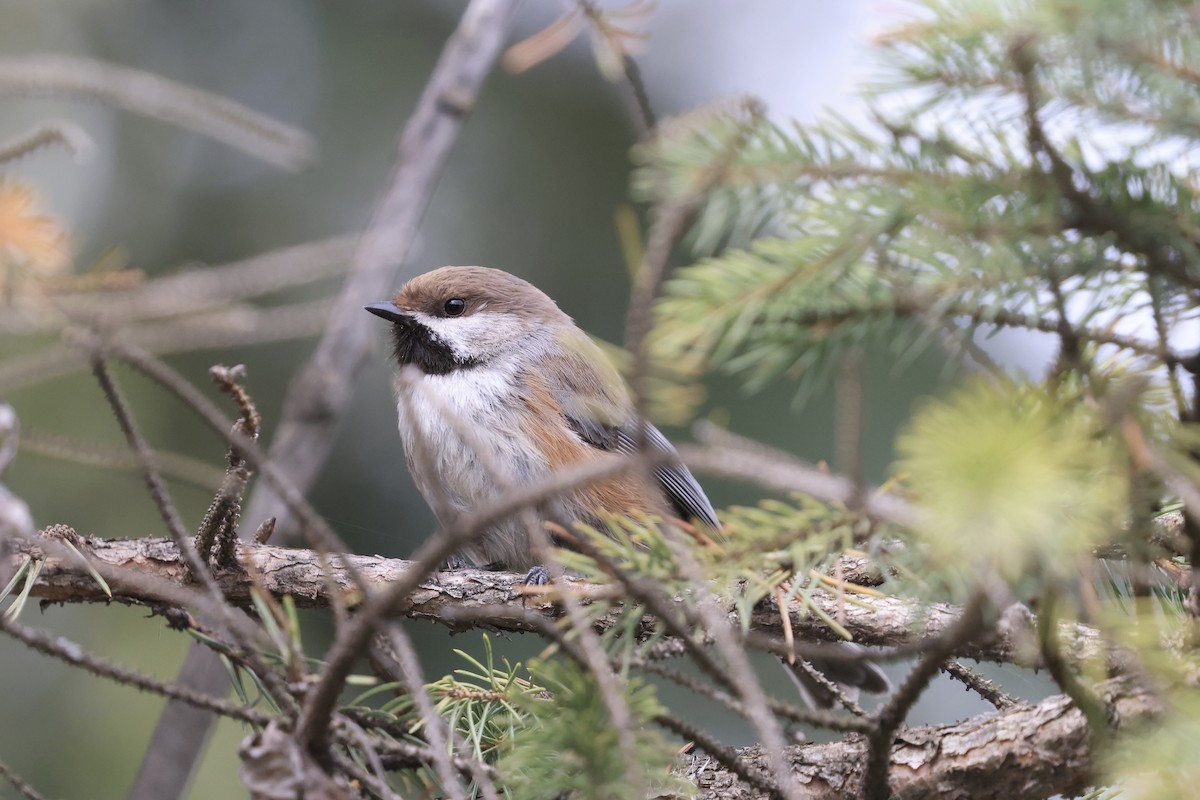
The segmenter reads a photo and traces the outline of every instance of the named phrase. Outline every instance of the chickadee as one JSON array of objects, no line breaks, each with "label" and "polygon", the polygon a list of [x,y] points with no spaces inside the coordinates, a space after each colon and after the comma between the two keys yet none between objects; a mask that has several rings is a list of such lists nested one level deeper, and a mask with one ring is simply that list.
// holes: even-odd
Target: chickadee
[{"label": "chickadee", "polygon": [[[411,389],[397,380],[399,425],[408,466],[417,486],[443,524],[502,495],[509,486],[538,484],[563,468],[611,453],[636,453],[638,440],[637,416],[627,387],[599,349],[547,295],[526,281],[500,270],[464,265],[437,269],[410,280],[391,301],[368,304],[365,309],[391,323],[395,358],[401,367],[414,366],[420,375]],[[679,517],[719,529],[716,513],[701,487],[684,464],[670,460],[653,469],[653,483],[633,472],[598,481],[564,495],[537,509],[538,521],[583,522],[602,528],[603,516],[642,512]],[[463,552],[475,564],[529,571],[528,582],[544,582],[547,574],[532,554],[525,519],[510,517],[481,532]],[[646,445],[669,456],[676,452],[660,431],[646,423]],[[887,680],[870,664],[871,669],[852,682],[869,690]],[[818,706],[830,704],[809,686],[801,686]],[[859,672],[861,663],[846,665]]]}]

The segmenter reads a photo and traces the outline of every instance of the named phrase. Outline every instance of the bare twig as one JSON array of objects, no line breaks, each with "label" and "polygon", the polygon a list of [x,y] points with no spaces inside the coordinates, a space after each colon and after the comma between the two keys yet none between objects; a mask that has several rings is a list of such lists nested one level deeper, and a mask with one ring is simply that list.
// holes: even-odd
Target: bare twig
[{"label": "bare twig", "polygon": [[[431,763],[433,756],[428,747],[394,738],[384,739],[376,738],[371,742],[383,760],[393,767],[401,768],[418,766]],[[343,721],[348,719],[368,730],[382,730],[395,737],[402,737],[409,734],[407,726],[399,724],[389,715],[373,715],[363,714],[359,709],[345,708],[341,715]],[[481,774],[494,784],[498,777],[496,769],[491,765],[457,755],[451,755],[451,762],[455,768],[465,775],[473,775]]]},{"label": "bare twig", "polygon": [[144,477],[149,491],[189,570],[189,577],[199,583],[212,599],[227,629],[245,648],[256,673],[280,706],[287,707],[292,704],[290,693],[276,674],[262,663],[253,652],[249,642],[239,634],[239,628],[228,623],[231,611],[224,602],[224,598],[197,552],[183,525],[182,520],[153,461],[153,453],[138,431],[128,408],[113,380],[102,357],[93,354],[93,371],[131,447],[141,460]]},{"label": "bare twig", "polygon": [[698,748],[709,755],[747,784],[770,797],[777,796],[777,788],[767,775],[743,762],[736,750],[721,743],[702,730],[669,713],[662,713],[655,718],[656,723],[689,741],[695,743]]},{"label": "bare twig", "polygon": [[365,771],[352,759],[340,752],[334,751],[331,755],[334,765],[351,779],[360,783],[374,797],[380,798],[380,800],[401,800],[399,795],[394,792],[386,782],[377,776]]},{"label": "bare twig", "polygon": [[[196,548],[202,558],[209,558],[216,566],[228,568],[235,566],[235,547],[238,536],[237,524],[239,520],[244,493],[250,477],[245,457],[235,445],[231,445],[226,456],[227,468],[221,485],[202,521],[196,537]],[[261,427],[261,418],[252,399],[241,384],[246,369],[239,365],[232,368],[216,366],[210,369],[210,375],[222,391],[232,396],[240,412],[240,418],[234,425],[234,434],[257,441]]]},{"label": "bare twig", "polygon": [[5,473],[16,455],[21,442],[22,434],[19,418],[10,404],[0,401],[0,474]]},{"label": "bare twig", "polygon": [[1021,701],[1007,693],[1000,687],[977,671],[956,660],[952,659],[943,666],[943,670],[975,692],[998,709],[1004,710],[1021,704]]},{"label": "bare twig", "polygon": [[[90,310],[101,313],[103,320],[117,323],[172,318],[228,307],[232,302],[248,300],[286,288],[299,286],[341,274],[353,253],[357,236],[343,235],[280,248],[225,264],[172,271],[135,288],[106,294],[103,308]],[[66,295],[55,298],[59,305],[66,309],[88,310],[95,303],[92,295]]]},{"label": "bare twig", "polygon": [[[773,696],[767,700],[772,712],[791,722],[844,732],[865,733],[871,729],[870,725],[861,719],[825,711],[801,708]],[[738,700],[727,693],[687,674],[663,666],[652,661],[642,660],[633,664],[639,669],[665,678],[742,716],[746,715],[745,708]]]},{"label": "bare twig", "polygon": [[[428,695],[419,660],[415,652],[411,639],[400,626],[391,626],[387,639],[389,654],[396,662],[395,677],[399,679],[412,701],[421,720],[429,746],[430,762],[444,792],[451,798],[465,800],[467,793],[451,761],[451,751],[448,739],[454,734],[447,722],[438,715]],[[320,742],[324,747],[328,742]],[[300,735],[305,735],[302,729]]]},{"label": "bare twig", "polygon": [[[794,665],[789,664],[786,668],[802,673],[813,683],[829,695],[832,700],[856,717],[863,718],[867,716],[865,710],[836,683],[820,670],[815,667],[807,658],[800,657]],[[794,651],[794,644],[789,650]]]},{"label": "bare twig", "polygon": [[840,358],[837,369],[835,392],[836,411],[834,429],[834,465],[854,486],[854,492],[848,505],[852,508],[857,508],[861,505],[864,483],[862,449],[865,417],[863,411],[866,373],[862,348],[854,347]]},{"label": "bare twig", "polygon": [[220,698],[196,692],[139,672],[133,669],[86,652],[79,644],[23,625],[0,614],[0,630],[25,644],[35,651],[62,661],[97,676],[107,678],[118,683],[179,700],[192,706],[255,725],[265,725],[271,718],[267,714]]},{"label": "bare twig", "polygon": [[[713,424],[701,421],[695,425],[697,437],[708,448],[679,447],[680,455],[688,466],[698,471],[750,481],[762,486],[785,492],[800,492],[823,501],[850,505],[859,491],[852,480],[822,471],[788,454],[718,428]],[[921,512],[916,506],[895,495],[879,493],[863,487],[861,507],[868,516],[911,529],[919,529],[921,525]]]},{"label": "bare twig", "polygon": [[621,75],[627,94],[627,103],[630,109],[629,117],[639,137],[644,139],[657,125],[657,116],[652,105],[638,65],[623,41],[606,22],[603,10],[590,0],[576,0],[575,4],[584,19],[590,23],[595,34],[620,63]]},{"label": "bare twig", "polygon": [[1082,712],[1088,723],[1089,732],[1094,741],[1104,744],[1108,741],[1117,720],[1113,710],[1103,698],[1092,691],[1081,678],[1074,673],[1072,665],[1064,657],[1061,650],[1058,627],[1055,623],[1056,598],[1049,594],[1044,600],[1042,613],[1038,620],[1037,628],[1043,662],[1054,681]]},{"label": "bare twig", "polygon": [[77,160],[81,160],[91,153],[95,145],[83,129],[71,123],[59,123],[52,125],[44,125],[10,140],[0,143],[0,164],[15,161],[48,146],[57,145],[65,147]]},{"label": "bare twig", "polygon": [[[77,440],[55,434],[26,430],[22,434],[21,449],[23,454],[33,454],[111,470],[140,471],[140,461],[127,448],[99,442]],[[216,489],[221,483],[223,473],[208,462],[171,452],[155,449],[155,458],[164,477],[187,483],[209,491]]]},{"label": "bare twig", "polygon": [[978,590],[967,602],[959,619],[940,639],[934,641],[924,656],[905,680],[872,717],[876,727],[867,737],[869,747],[863,782],[863,796],[865,800],[889,800],[892,796],[889,778],[893,740],[909,711],[943,666],[964,643],[984,634],[983,607],[985,594]]},{"label": "bare twig", "polygon": [[0,94],[73,96],[100,100],[108,104],[195,130],[278,166],[294,170],[308,165],[315,158],[315,144],[307,134],[225,98],[146,72],[91,59],[58,55],[28,55],[0,58]]},{"label": "bare twig", "polygon": [[120,393],[102,357],[94,354],[92,361],[93,372],[113,411],[130,447],[138,456],[147,488],[166,526],[190,571],[192,579],[202,584],[215,597],[220,597],[219,590],[208,575],[204,563],[196,552],[185,530],[183,522],[158,471],[152,451],[137,429],[128,407]]},{"label": "bare twig", "polygon": [[[198,318],[139,325],[122,331],[109,341],[160,355],[251,344],[284,341],[312,336],[322,330],[328,310],[327,299],[262,309],[238,308],[203,319]],[[9,392],[78,372],[86,362],[76,347],[69,343],[53,345],[0,363],[0,392]],[[65,338],[69,341],[90,337],[90,333],[68,328]]]},{"label": "bare twig", "polygon": [[45,800],[44,796],[37,791],[17,773],[3,761],[0,761],[0,777],[7,781],[20,795],[28,800]]}]

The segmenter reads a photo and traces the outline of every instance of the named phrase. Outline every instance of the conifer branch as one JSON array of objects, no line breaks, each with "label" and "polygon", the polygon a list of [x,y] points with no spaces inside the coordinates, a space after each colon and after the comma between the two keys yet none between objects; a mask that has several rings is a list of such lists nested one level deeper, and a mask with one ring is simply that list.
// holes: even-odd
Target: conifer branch
[{"label": "conifer branch", "polygon": [[[219,572],[213,577],[227,603],[249,609],[255,582],[247,573],[255,573],[262,588],[275,596],[290,595],[299,607],[322,608],[360,593],[356,572],[373,599],[368,605],[387,605],[386,597],[397,584],[406,587],[402,615],[437,622],[456,630],[478,627],[518,632],[538,632],[534,617],[555,622],[562,615],[551,597],[514,595],[514,588],[523,585],[524,575],[470,568],[425,572],[421,562],[351,554],[327,561],[318,551],[242,543],[238,544],[238,561],[248,569]],[[927,643],[938,641],[960,620],[961,608],[941,603],[923,604],[890,597],[863,597],[855,604],[841,604],[835,595],[815,591],[812,602],[829,617],[843,616],[842,624],[864,645],[906,648],[902,654],[919,653]],[[110,582],[114,598],[188,605],[195,602],[177,593],[164,593],[163,587],[180,585],[188,571],[175,544],[163,538],[111,539],[83,536],[78,547]],[[72,558],[55,554],[49,556],[30,595],[54,603],[106,602],[110,600],[85,567]],[[1098,630],[1087,625],[1062,622],[1057,629],[1062,657],[1075,664],[1103,658],[1115,675],[1128,669],[1132,663],[1119,651],[1111,651]],[[1022,644],[1016,632],[1001,630],[984,640],[955,648],[959,657],[998,662],[1023,661]],[[818,658],[837,657],[820,643],[841,641],[819,618],[792,612],[791,623],[797,637],[816,644],[796,643],[797,654]],[[757,606],[749,618],[749,631],[782,638],[780,612],[772,599]],[[610,590],[567,576],[562,585],[583,601],[612,603],[618,596]],[[596,630],[608,630],[619,618],[619,607],[593,617]],[[687,612],[684,600],[667,598],[672,615]],[[648,636],[658,623],[651,615],[637,629]],[[15,565],[31,545],[22,545],[9,559]],[[730,613],[729,624],[738,628],[737,618]],[[654,599],[648,587],[642,587],[646,598]],[[131,580],[140,575],[148,581]]]}]

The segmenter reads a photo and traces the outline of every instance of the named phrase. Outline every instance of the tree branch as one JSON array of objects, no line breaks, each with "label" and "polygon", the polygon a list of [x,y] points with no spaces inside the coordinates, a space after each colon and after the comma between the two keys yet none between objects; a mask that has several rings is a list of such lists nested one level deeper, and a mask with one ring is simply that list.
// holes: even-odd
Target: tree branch
[{"label": "tree branch", "polygon": [[0,59],[0,95],[27,94],[76,97],[95,100],[196,131],[285,169],[295,170],[309,165],[315,159],[316,145],[309,135],[226,98],[147,72],[92,59],[59,55],[33,54]]},{"label": "tree branch", "polygon": [[[909,728],[900,732],[890,754],[893,800],[915,800],[919,798],[970,798],[974,800],[1075,796],[1094,781],[1093,760],[1089,745],[1089,729],[1084,715],[1063,695],[1053,696],[1035,705],[982,714],[955,724]],[[800,778],[805,800],[833,800],[853,796],[860,781],[868,746],[865,739],[855,738],[831,743],[791,747],[787,752],[789,763]],[[706,756],[691,756],[676,772],[699,785],[701,798],[728,800],[755,800],[766,796],[740,782],[734,774],[713,765]],[[1097,687],[1125,724],[1157,715],[1163,707],[1152,695],[1119,678]],[[741,762],[761,770],[766,768],[760,747],[740,749]]]},{"label": "tree branch", "polygon": [[[238,558],[247,570],[218,570],[213,577],[230,604],[251,607],[252,572],[261,587],[275,596],[290,595],[299,607],[329,607],[336,601],[351,604],[362,599],[351,572],[356,571],[369,586],[383,589],[403,580],[415,562],[376,556],[346,555],[324,560],[318,551],[239,543]],[[402,613],[411,618],[432,620],[457,630],[480,627],[517,632],[537,632],[529,614],[556,621],[562,612],[552,600],[514,594],[513,588],[523,584],[524,575],[466,568],[434,573],[411,592]],[[961,608],[947,603],[923,604],[898,598],[861,596],[853,604],[841,602],[833,593],[813,592],[813,602],[822,612],[838,618],[859,643],[881,647],[920,647],[946,634],[960,620]],[[188,570],[174,543],[162,538],[108,539],[84,536],[79,540],[79,549],[105,566],[113,597],[143,602],[176,602],[178,598],[163,598],[153,591],[154,582],[176,586],[187,581]],[[83,566],[51,554],[30,594],[47,602],[106,602],[110,599]],[[1063,657],[1074,664],[1103,657],[1114,674],[1127,670],[1129,657],[1108,647],[1097,629],[1081,623],[1059,623],[1059,638]],[[955,656],[997,662],[1027,662],[1020,631],[1002,624],[992,636],[957,648]],[[796,645],[797,653],[819,657],[830,656],[822,643],[840,640],[815,614],[802,617],[794,610],[790,620],[797,637],[818,642]],[[748,624],[751,632],[782,638],[783,628],[777,604],[770,598],[753,611]],[[592,585],[566,575],[560,584],[575,592],[580,602],[616,602],[619,598],[612,587]],[[113,578],[122,568],[157,580],[125,583]],[[610,611],[597,617],[595,627],[604,630],[616,623],[619,611]],[[9,566],[17,564],[31,548],[18,546]],[[647,616],[641,632],[648,633],[655,620]]]}]

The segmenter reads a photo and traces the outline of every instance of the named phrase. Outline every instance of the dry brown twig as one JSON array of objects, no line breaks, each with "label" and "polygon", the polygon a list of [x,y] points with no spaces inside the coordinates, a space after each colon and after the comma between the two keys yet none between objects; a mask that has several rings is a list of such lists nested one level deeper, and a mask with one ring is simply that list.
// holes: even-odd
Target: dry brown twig
[{"label": "dry brown twig", "polygon": [[[245,458],[235,445],[231,445],[226,456],[227,466],[223,481],[201,523],[195,541],[196,551],[216,568],[232,568],[236,566],[235,551],[242,500],[250,478]],[[240,412],[240,419],[234,423],[232,434],[254,441],[259,437],[262,420],[256,407],[241,383],[245,376],[245,366],[239,365],[231,368],[215,366],[210,369],[210,376],[222,391],[232,396]]]}]

